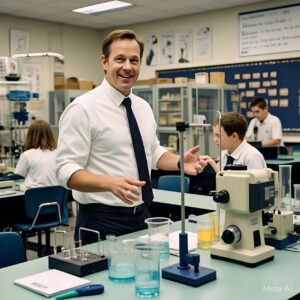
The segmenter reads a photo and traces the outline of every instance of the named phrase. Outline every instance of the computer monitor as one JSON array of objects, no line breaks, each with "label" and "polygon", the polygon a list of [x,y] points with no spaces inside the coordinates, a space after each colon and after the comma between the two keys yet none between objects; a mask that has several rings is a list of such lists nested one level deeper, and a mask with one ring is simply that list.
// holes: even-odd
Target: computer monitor
[{"label": "computer monitor", "polygon": [[258,151],[259,150],[261,152],[265,159],[277,159],[278,155],[278,146],[268,146],[266,147],[256,147]]},{"label": "computer monitor", "polygon": [[255,147],[261,147],[262,146],[262,142],[260,141],[249,141],[248,143]]}]

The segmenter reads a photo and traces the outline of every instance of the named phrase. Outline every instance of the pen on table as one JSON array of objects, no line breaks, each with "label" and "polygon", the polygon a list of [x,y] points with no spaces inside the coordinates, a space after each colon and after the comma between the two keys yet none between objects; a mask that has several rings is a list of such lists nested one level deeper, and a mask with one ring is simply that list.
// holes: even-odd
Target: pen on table
[{"label": "pen on table", "polygon": [[71,291],[67,292],[64,293],[57,296],[56,295],[56,300],[60,300],[74,297],[101,294],[104,292],[104,286],[100,284],[96,284],[94,285],[90,285],[75,289]]}]

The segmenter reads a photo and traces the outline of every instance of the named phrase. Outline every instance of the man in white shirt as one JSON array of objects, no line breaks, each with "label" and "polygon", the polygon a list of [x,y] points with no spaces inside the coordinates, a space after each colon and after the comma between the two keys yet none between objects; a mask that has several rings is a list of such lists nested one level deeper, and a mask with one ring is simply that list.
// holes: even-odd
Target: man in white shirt
[{"label": "man in white shirt", "polygon": [[282,127],[281,122],[279,118],[270,114],[268,111],[268,107],[266,102],[263,98],[259,97],[253,100],[250,105],[252,111],[255,118],[251,120],[247,131],[246,136],[247,141],[261,141],[263,146],[274,146],[279,145],[283,146],[282,137]]},{"label": "man in white shirt", "polygon": [[[102,239],[108,234],[121,235],[146,228],[145,219],[150,216],[147,205],[142,200],[149,204],[144,197],[144,187],[152,190],[149,175],[152,167],[167,170],[178,170],[179,156],[171,153],[161,146],[156,136],[156,123],[151,109],[147,102],[133,94],[131,89],[138,77],[143,51],[143,42],[136,37],[135,33],[129,30],[114,30],[104,40],[103,47],[102,63],[106,76],[101,85],[79,97],[66,108],[60,119],[57,155],[57,177],[60,184],[73,190],[73,198],[80,203],[74,239],[78,239],[78,230],[80,226],[99,231]],[[144,164],[149,167],[142,181],[139,166],[141,159],[136,159],[136,135],[131,135],[132,128],[127,105],[128,96],[129,102],[136,120],[142,139],[141,143],[144,147]],[[184,163],[185,173],[195,175],[203,169],[207,164],[196,155],[200,147],[196,146],[185,153]],[[95,240],[91,237],[85,236],[85,242],[91,242]],[[143,200],[140,194],[141,188],[143,193]]]},{"label": "man in white shirt", "polygon": [[222,114],[221,119],[221,138],[220,140],[219,120],[217,119],[214,123],[213,128],[214,138],[214,142],[219,146],[221,141],[222,156],[221,159],[221,166],[214,160],[208,156],[206,157],[206,161],[211,165],[216,172],[223,170],[225,165],[231,164],[236,165],[243,165],[247,166],[247,169],[253,169],[266,168],[266,164],[263,156],[256,148],[249,144],[247,142],[244,138],[247,130],[247,122],[244,116],[236,112],[230,112]]}]

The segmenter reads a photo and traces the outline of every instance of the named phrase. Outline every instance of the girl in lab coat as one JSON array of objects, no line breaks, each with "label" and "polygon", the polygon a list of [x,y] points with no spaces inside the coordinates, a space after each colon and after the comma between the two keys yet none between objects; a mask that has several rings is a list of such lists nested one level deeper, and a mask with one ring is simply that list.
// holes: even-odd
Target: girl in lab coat
[{"label": "girl in lab coat", "polygon": [[46,122],[42,120],[35,120],[28,129],[25,145],[25,151],[21,155],[16,167],[15,173],[24,177],[25,179],[24,184],[26,188],[32,188],[37,187],[59,185],[55,175],[56,155],[56,143],[50,125]]}]

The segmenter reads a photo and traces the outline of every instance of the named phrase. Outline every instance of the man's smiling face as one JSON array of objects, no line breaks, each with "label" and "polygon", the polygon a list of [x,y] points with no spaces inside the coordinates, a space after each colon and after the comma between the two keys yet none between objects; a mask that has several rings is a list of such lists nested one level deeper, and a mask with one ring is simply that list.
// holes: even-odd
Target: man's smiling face
[{"label": "man's smiling face", "polygon": [[103,67],[106,72],[106,79],[111,85],[125,96],[129,94],[138,77],[140,70],[141,59],[140,58],[140,48],[136,40],[132,39],[118,39],[114,40],[110,47],[110,53],[107,59],[102,54],[102,63]]}]

